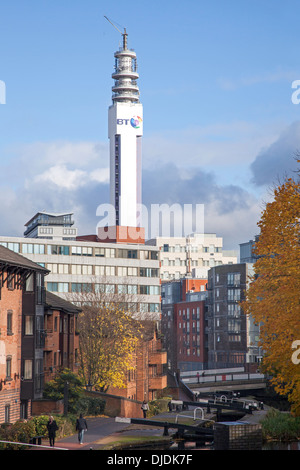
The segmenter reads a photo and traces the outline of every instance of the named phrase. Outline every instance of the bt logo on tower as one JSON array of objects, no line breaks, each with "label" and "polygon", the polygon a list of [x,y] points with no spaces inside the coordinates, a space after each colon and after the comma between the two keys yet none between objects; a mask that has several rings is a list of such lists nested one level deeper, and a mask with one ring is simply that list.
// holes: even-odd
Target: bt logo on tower
[{"label": "bt logo on tower", "polygon": [[142,118],[138,116],[135,116],[130,119],[117,119],[117,125],[128,125],[129,122],[131,126],[136,129],[140,128],[140,125],[142,121]]}]

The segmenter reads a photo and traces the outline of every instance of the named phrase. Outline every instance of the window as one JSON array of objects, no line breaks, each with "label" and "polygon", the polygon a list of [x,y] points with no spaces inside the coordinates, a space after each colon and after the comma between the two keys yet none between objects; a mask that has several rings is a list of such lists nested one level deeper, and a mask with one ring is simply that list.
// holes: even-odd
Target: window
[{"label": "window", "polygon": [[11,405],[7,404],[5,406],[5,423],[10,423],[10,406]]},{"label": "window", "polygon": [[105,256],[108,258],[115,258],[115,249],[111,248],[105,248]]},{"label": "window", "polygon": [[69,255],[69,246],[67,246],[61,245],[63,246],[55,245],[48,245],[47,252],[50,255]]},{"label": "window", "polygon": [[58,283],[56,282],[47,282],[47,290],[51,292],[58,292]]},{"label": "window", "polygon": [[126,278],[127,274],[127,268],[125,267],[117,267],[117,275],[120,276],[125,276]]},{"label": "window", "polygon": [[92,247],[88,247],[84,246],[83,248],[82,246],[82,255],[85,256],[92,256]]},{"label": "window", "polygon": [[236,335],[234,334],[229,335],[229,339],[228,337],[229,342],[240,342],[241,340],[241,335],[236,334]]},{"label": "window", "polygon": [[68,265],[66,264],[58,264],[58,273],[61,274],[68,274]]},{"label": "window", "polygon": [[127,286],[125,285],[118,285],[117,288],[118,294],[126,294],[127,292]]},{"label": "window", "polygon": [[127,270],[128,276],[136,276],[138,275],[138,271],[137,267],[128,267]]},{"label": "window", "polygon": [[27,336],[29,335],[33,335],[33,316],[26,315],[25,318],[24,330],[24,334]]},{"label": "window", "polygon": [[136,285],[129,285],[127,286],[128,288],[128,294],[137,294],[138,292],[138,286]]},{"label": "window", "polygon": [[147,295],[159,295],[160,291],[160,290],[159,286],[155,286],[141,285],[140,288],[140,294]]},{"label": "window", "polygon": [[240,273],[228,273],[227,278],[227,285],[230,286],[240,286]]},{"label": "window", "polygon": [[96,247],[95,250],[95,256],[102,257],[106,256],[105,255],[105,248],[100,248]]},{"label": "window", "polygon": [[228,301],[239,301],[240,299],[240,289],[228,289]]},{"label": "window", "polygon": [[228,304],[228,316],[232,316],[238,318],[236,317],[240,317],[241,310],[240,309],[240,305],[236,304]]},{"label": "window", "polygon": [[10,309],[7,313],[7,335],[11,335],[13,334],[12,327],[12,322],[13,314],[11,310]]},{"label": "window", "polygon": [[80,293],[78,292],[83,292],[87,293],[92,291],[92,285],[87,283],[72,283],[71,286],[71,292],[75,292]]},{"label": "window", "polygon": [[116,286],[107,284],[103,287],[105,288],[105,293],[114,294],[115,292],[115,287]]},{"label": "window", "polygon": [[8,242],[7,244],[7,248],[14,252],[19,253],[20,249],[20,247],[19,243]]},{"label": "window", "polygon": [[85,275],[92,275],[92,266],[90,265],[82,265],[82,274]]},{"label": "window", "polygon": [[81,247],[72,246],[72,250],[71,251],[72,255],[80,255],[82,254],[82,250]]},{"label": "window", "polygon": [[72,274],[77,275],[91,275],[92,273],[92,266],[90,265],[73,265],[72,264],[71,269]]},{"label": "window", "polygon": [[137,250],[131,250],[123,249],[119,249],[118,252],[118,257],[120,258],[137,259]]},{"label": "window", "polygon": [[113,266],[106,266],[105,269],[105,275],[108,276],[115,276],[115,267]]},{"label": "window", "polygon": [[24,380],[31,380],[32,378],[32,360],[24,360]]},{"label": "window", "polygon": [[106,267],[102,266],[95,266],[95,275],[98,276],[104,276],[105,270],[104,268]]},{"label": "window", "polygon": [[31,274],[26,280],[25,290],[28,292],[31,291],[31,292],[33,291],[34,283],[33,274]]},{"label": "window", "polygon": [[61,283],[55,282],[48,282],[47,285],[47,290],[51,292],[55,292],[68,293],[69,291],[69,287],[68,283],[64,283],[60,282]]},{"label": "window", "polygon": [[140,276],[143,277],[158,277],[158,269],[154,268],[140,268]]},{"label": "window", "polygon": [[58,292],[63,293],[68,293],[68,283],[64,283],[60,282],[59,284],[58,282]]},{"label": "window", "polygon": [[45,252],[45,245],[41,244],[31,244],[23,243],[22,246],[22,253],[25,254],[44,254]]},{"label": "window", "polygon": [[6,361],[6,379],[11,379],[11,372],[12,372],[11,368],[12,362],[12,358],[11,356],[7,356]]},{"label": "window", "polygon": [[241,331],[241,325],[240,320],[232,319],[232,318],[228,320],[228,331],[231,333],[240,333]]}]

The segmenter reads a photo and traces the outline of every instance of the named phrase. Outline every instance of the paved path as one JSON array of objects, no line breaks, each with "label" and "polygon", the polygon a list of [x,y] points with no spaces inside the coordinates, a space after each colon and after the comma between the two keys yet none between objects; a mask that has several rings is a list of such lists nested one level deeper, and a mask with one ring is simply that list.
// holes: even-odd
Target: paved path
[{"label": "paved path", "polygon": [[[54,449],[76,450],[82,450],[99,449],[107,443],[114,439],[112,435],[123,430],[128,427],[128,424],[115,422],[115,418],[87,418],[88,430],[84,435],[84,442],[81,446],[78,441],[78,437],[77,433],[59,440],[56,440]],[[50,442],[47,439],[43,440],[42,445],[48,446]]]},{"label": "paved path", "polygon": [[[164,430],[160,427],[156,428],[152,426],[131,425],[127,423],[116,422],[114,418],[96,418],[87,418],[88,430],[84,435],[84,441],[83,445],[79,445],[77,433],[56,441],[54,450],[56,449],[75,450],[98,450],[102,448],[106,445],[118,439],[118,433],[119,433],[128,429],[128,434],[147,435],[153,436],[155,434],[162,435]],[[265,416],[267,410],[262,410],[254,411],[253,414],[247,414],[239,421],[245,421],[252,424],[257,423]],[[170,414],[168,413],[162,413],[159,419],[168,421]],[[49,444],[48,440],[43,440],[42,445],[48,446]],[[172,412],[171,416],[175,416]]]}]

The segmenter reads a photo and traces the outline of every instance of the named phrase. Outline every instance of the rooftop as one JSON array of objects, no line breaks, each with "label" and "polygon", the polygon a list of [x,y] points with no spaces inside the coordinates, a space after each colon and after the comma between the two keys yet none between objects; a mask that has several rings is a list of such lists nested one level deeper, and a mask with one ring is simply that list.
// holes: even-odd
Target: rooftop
[{"label": "rooftop", "polygon": [[49,271],[43,267],[38,264],[11,250],[1,245],[0,246],[0,264],[3,265],[3,264],[25,268],[32,270],[38,271],[42,271],[46,274],[50,272]]},{"label": "rooftop", "polygon": [[45,306],[51,309],[56,309],[60,311],[64,311],[68,313],[79,313],[83,310],[70,302],[56,295],[51,292],[46,291],[46,299]]}]

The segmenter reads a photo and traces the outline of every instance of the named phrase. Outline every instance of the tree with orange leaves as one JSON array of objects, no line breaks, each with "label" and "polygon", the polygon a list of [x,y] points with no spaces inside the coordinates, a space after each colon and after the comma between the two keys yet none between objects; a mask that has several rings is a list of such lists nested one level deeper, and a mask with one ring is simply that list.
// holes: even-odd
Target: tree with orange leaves
[{"label": "tree with orange leaves", "polygon": [[260,345],[263,350],[262,370],[271,376],[271,383],[277,393],[288,396],[294,415],[300,415],[300,364],[295,350],[300,344],[300,179],[286,178],[284,182],[274,189],[273,201],[267,204],[258,225],[260,229],[260,233],[254,249],[258,259],[254,266],[254,274],[246,295],[246,300],[241,304],[245,314],[251,314],[256,324],[260,324]]}]

